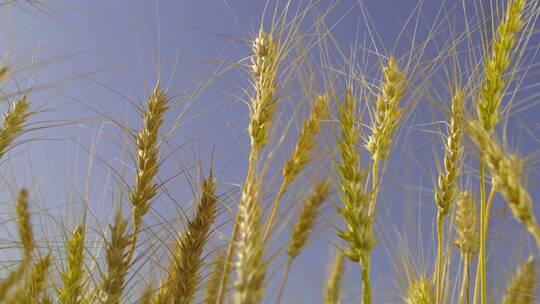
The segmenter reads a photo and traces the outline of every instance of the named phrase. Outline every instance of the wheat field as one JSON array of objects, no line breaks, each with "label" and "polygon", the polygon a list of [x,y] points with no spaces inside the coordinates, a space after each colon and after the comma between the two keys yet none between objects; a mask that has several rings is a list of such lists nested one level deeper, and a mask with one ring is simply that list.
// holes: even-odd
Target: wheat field
[{"label": "wheat field", "polygon": [[0,37],[4,54],[0,72],[1,108],[0,151],[0,303],[57,303],[226,304],[288,303],[525,304],[539,303],[537,274],[540,251],[540,87],[540,6],[538,0],[396,0],[130,1],[9,0],[0,2]]}]

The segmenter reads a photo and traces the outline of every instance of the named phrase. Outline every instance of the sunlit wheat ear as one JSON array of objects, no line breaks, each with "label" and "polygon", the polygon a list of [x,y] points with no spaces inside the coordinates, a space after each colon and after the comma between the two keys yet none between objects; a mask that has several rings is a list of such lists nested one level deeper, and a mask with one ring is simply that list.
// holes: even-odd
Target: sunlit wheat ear
[{"label": "sunlit wheat ear", "polygon": [[305,167],[312,157],[312,151],[316,145],[317,141],[317,136],[320,132],[322,120],[325,119],[328,113],[328,108],[329,100],[328,96],[318,96],[316,101],[311,108],[311,113],[309,119],[305,121],[301,130],[297,143],[291,156],[284,166],[282,174],[283,176],[283,180],[277,195],[274,201],[266,232],[263,239],[267,240],[273,227],[274,221],[278,211],[282,195]]},{"label": "sunlit wheat ear", "polygon": [[163,122],[164,116],[168,109],[167,104],[168,100],[166,94],[161,91],[158,83],[155,88],[152,94],[148,99],[146,109],[142,114],[143,124],[136,139],[136,170],[135,183],[129,192],[129,200],[132,205],[132,209],[134,224],[133,238],[128,259],[131,260],[135,247],[140,227],[142,223],[142,218],[147,212],[150,206],[150,201],[155,197],[158,187],[154,180],[159,168],[159,141],[158,143],[159,130]]},{"label": "sunlit wheat ear", "polygon": [[311,196],[305,199],[302,210],[297,220],[291,235],[287,252],[291,260],[297,257],[304,248],[315,223],[317,216],[319,213],[321,204],[325,201],[328,195],[329,186],[328,182],[324,181],[315,185],[315,191]]},{"label": "sunlit wheat ear", "polygon": [[489,167],[492,178],[494,189],[502,194],[516,219],[525,226],[530,233],[534,236],[540,250],[540,229],[537,224],[537,221],[532,209],[532,199],[526,187],[522,184],[521,177],[521,161],[517,156],[511,155],[506,155],[496,141],[492,137],[488,131],[484,129],[480,122],[476,121],[467,122],[467,130],[480,149],[481,153],[480,157],[486,162]]},{"label": "sunlit wheat ear", "polygon": [[477,104],[477,114],[482,125],[486,130],[491,131],[496,126],[500,119],[498,110],[502,100],[503,96],[502,92],[506,82],[503,75],[506,69],[510,66],[512,53],[515,44],[516,38],[523,24],[522,15],[526,2],[525,0],[517,0],[513,1],[508,1],[509,5],[505,19],[500,23],[496,33],[491,52],[485,62],[484,75],[484,80],[480,90],[480,98]]},{"label": "sunlit wheat ear", "polygon": [[60,273],[60,278],[63,284],[63,288],[59,290],[58,297],[60,303],[67,304],[75,304],[82,303],[86,293],[85,291],[84,262],[85,240],[85,233],[83,225],[79,224],[65,244],[67,268],[64,272]]},{"label": "sunlit wheat ear", "polygon": [[269,134],[276,105],[276,100],[275,96],[276,88],[275,79],[277,75],[278,67],[278,51],[277,46],[272,36],[266,33],[261,29],[258,36],[252,43],[252,49],[254,54],[251,66],[254,83],[255,95],[251,98],[249,131],[252,149],[258,151],[266,145],[268,141]]},{"label": "sunlit wheat ear", "polygon": [[473,259],[479,250],[479,236],[477,207],[474,200],[474,196],[468,191],[458,193],[456,213],[454,223],[457,236],[454,243],[459,249],[463,263],[463,269],[462,284],[459,303],[469,303],[469,296],[470,266]]},{"label": "sunlit wheat ear", "polygon": [[267,263],[264,258],[264,249],[261,245],[262,231],[261,223],[262,211],[262,207],[259,201],[260,183],[255,179],[245,184],[238,212],[239,216],[239,239],[237,243],[238,249],[236,266],[237,278],[235,284],[234,304],[253,304],[258,303],[262,300],[264,293],[264,281]]},{"label": "sunlit wheat ear", "polygon": [[120,211],[118,211],[115,216],[114,223],[108,226],[111,233],[110,241],[106,241],[105,252],[105,259],[107,267],[106,271],[102,274],[101,290],[102,294],[99,300],[100,303],[107,304],[115,304],[120,303],[125,286],[125,281],[129,268],[128,249],[131,243],[131,235],[127,234],[128,223],[127,219],[124,219]]},{"label": "sunlit wheat ear", "polygon": [[531,256],[517,271],[511,278],[503,299],[503,304],[531,304],[536,303],[537,279],[536,264],[533,258]]},{"label": "sunlit wheat ear", "polygon": [[203,261],[203,251],[209,237],[210,230],[215,221],[217,198],[215,194],[215,182],[211,173],[207,179],[202,182],[201,193],[198,201],[196,214],[193,219],[189,221],[185,230],[178,239],[168,271],[169,275],[167,282],[168,286],[166,290],[169,294],[169,298],[176,304],[185,304],[192,303],[195,295],[200,286],[200,272]]},{"label": "sunlit wheat ear", "polygon": [[329,277],[327,280],[326,286],[324,294],[324,304],[339,304],[341,296],[341,281],[344,261],[344,257],[342,253],[338,253],[333,264],[331,272]]},{"label": "sunlit wheat ear", "polygon": [[371,134],[367,140],[366,147],[370,154],[375,164],[387,157],[389,153],[389,148],[392,143],[394,133],[397,129],[402,113],[400,106],[400,102],[405,92],[405,74],[399,67],[394,57],[390,57],[386,66],[383,67],[383,80],[381,84],[381,92],[377,97],[374,112],[374,118],[371,124]]},{"label": "sunlit wheat ear", "polygon": [[30,215],[28,205],[28,192],[23,188],[19,193],[16,203],[17,225],[23,251],[23,258],[21,264],[19,265],[4,278],[0,283],[0,302],[4,300],[10,288],[14,286],[22,277],[26,270],[29,266],[32,259],[32,253],[34,246],[33,231],[30,219]]},{"label": "sunlit wheat ear", "polygon": [[18,100],[13,103],[12,108],[8,112],[4,114],[3,119],[3,124],[0,128],[0,159],[1,159],[16,137],[23,131],[23,127],[25,122],[30,114],[29,111],[29,105],[27,102],[27,96],[23,94]]},{"label": "sunlit wheat ear", "polygon": [[216,254],[212,264],[212,271],[206,282],[205,292],[204,303],[209,304],[216,304],[218,299],[218,291],[223,272],[225,261],[226,256],[225,251],[220,251]]},{"label": "sunlit wheat ear", "polygon": [[367,304],[371,303],[371,293],[369,273],[370,253],[376,242],[376,240],[372,233],[373,217],[368,211],[370,200],[370,194],[365,192],[364,188],[366,172],[360,168],[360,150],[359,146],[360,136],[360,128],[359,124],[356,120],[356,102],[350,90],[346,90],[344,100],[339,109],[339,129],[342,137],[338,141],[338,146],[341,158],[341,163],[338,163],[339,181],[340,187],[339,191],[343,207],[338,207],[338,212],[345,221],[347,228],[344,230],[339,230],[338,235],[347,243],[348,248],[343,250],[344,254],[353,261],[358,262],[362,269],[363,297],[363,302]]},{"label": "sunlit wheat ear", "polygon": [[32,267],[31,271],[28,273],[26,278],[22,285],[17,288],[4,303],[7,304],[30,303],[42,303],[43,296],[45,291],[46,281],[48,277],[48,273],[50,264],[50,253],[36,262]]},{"label": "sunlit wheat ear", "polygon": [[438,241],[437,254],[436,284],[437,302],[439,304],[442,296],[443,283],[442,280],[444,260],[443,254],[444,232],[444,221],[451,208],[454,203],[458,177],[460,170],[462,159],[462,143],[464,99],[463,91],[458,88],[452,100],[452,107],[450,122],[450,129],[446,139],[444,162],[444,172],[439,173],[437,188],[435,192],[435,201],[438,207],[437,218],[437,237]]},{"label": "sunlit wheat ear", "polygon": [[410,283],[405,299],[406,304],[431,304],[435,303],[435,292],[434,287],[432,283],[429,279],[423,276]]}]

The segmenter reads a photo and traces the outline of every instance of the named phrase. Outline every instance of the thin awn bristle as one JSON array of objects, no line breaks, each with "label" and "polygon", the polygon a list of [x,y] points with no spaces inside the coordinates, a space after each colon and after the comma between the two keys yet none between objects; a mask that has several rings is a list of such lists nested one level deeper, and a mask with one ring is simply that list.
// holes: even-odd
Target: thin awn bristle
[{"label": "thin awn bristle", "polygon": [[23,188],[19,193],[16,202],[17,224],[19,235],[21,241],[23,252],[23,258],[21,263],[12,271],[7,276],[7,277],[0,282],[0,303],[5,298],[8,292],[22,277],[29,266],[32,259],[32,253],[34,246],[33,231],[30,219],[30,215],[28,205],[28,192]]},{"label": "thin awn bristle", "polygon": [[477,114],[482,125],[486,130],[491,131],[496,126],[500,119],[498,110],[502,101],[503,96],[502,92],[506,83],[503,74],[510,65],[512,60],[512,51],[515,45],[516,38],[523,24],[522,13],[525,7],[525,0],[517,0],[513,1],[508,1],[509,4],[505,20],[501,22],[496,33],[495,41],[493,42],[492,51],[486,61],[484,71],[484,82],[480,89],[480,98],[477,104]]},{"label": "thin awn bristle", "polygon": [[481,153],[480,157],[486,162],[490,169],[493,182],[493,186],[495,190],[501,193],[507,202],[515,218],[526,227],[529,232],[534,236],[540,250],[540,229],[537,224],[537,221],[532,209],[532,199],[528,191],[521,181],[521,161],[518,157],[505,155],[501,148],[497,143],[478,121],[468,122],[468,130],[473,139],[480,148]]},{"label": "thin awn bristle", "polygon": [[178,239],[169,268],[169,276],[167,282],[168,285],[166,290],[171,301],[176,304],[185,304],[192,303],[196,292],[199,288],[200,284],[200,270],[203,262],[202,257],[204,248],[208,240],[210,230],[215,221],[217,198],[215,194],[215,182],[211,173],[206,180],[202,183],[201,195],[199,199],[196,213],[193,219],[188,222],[185,232]]},{"label": "thin awn bristle", "polygon": [[444,221],[454,203],[458,176],[460,172],[462,153],[462,146],[461,142],[463,130],[462,128],[463,124],[464,96],[463,92],[458,88],[452,100],[452,110],[450,122],[450,131],[447,137],[445,146],[444,167],[444,173],[439,173],[438,183],[435,195],[435,201],[438,207],[437,218],[437,237],[438,241],[437,254],[436,285],[437,303],[440,303],[442,295],[443,284],[442,280],[444,260],[443,261]]},{"label": "thin awn bristle", "polygon": [[103,275],[101,285],[102,296],[100,297],[99,302],[103,304],[119,304],[125,287],[125,281],[129,268],[130,263],[127,250],[131,243],[131,237],[127,232],[128,224],[128,220],[124,219],[120,211],[115,214],[115,219],[113,225],[108,225],[111,232],[111,240],[106,242],[106,246],[105,250],[106,256],[107,271]]},{"label": "thin awn bristle", "polygon": [[339,304],[341,296],[341,282],[344,260],[344,255],[339,251],[335,259],[329,278],[328,278],[324,295],[324,304]]},{"label": "thin awn bristle", "polygon": [[151,96],[148,98],[146,111],[142,113],[143,121],[143,125],[136,139],[136,172],[135,183],[129,193],[129,200],[132,205],[132,209],[134,224],[134,233],[129,255],[130,261],[136,245],[138,234],[143,216],[147,213],[150,206],[150,202],[155,196],[159,185],[153,181],[158,172],[159,166],[158,158],[160,149],[158,140],[159,130],[163,122],[164,116],[168,109],[167,102],[168,100],[166,94],[161,91],[158,82]]},{"label": "thin awn bristle", "polygon": [[66,250],[67,270],[61,273],[60,277],[63,284],[63,289],[59,290],[59,302],[65,304],[76,304],[81,303],[85,297],[84,259],[85,243],[85,233],[83,225],[78,225],[76,229],[74,230],[70,239],[65,243]]},{"label": "thin awn bristle", "polygon": [[13,103],[12,110],[4,114],[3,119],[3,124],[0,128],[0,159],[1,159],[16,137],[23,131],[23,127],[25,122],[30,114],[28,111],[30,107],[27,101],[27,97],[25,94]]},{"label": "thin awn bristle", "polygon": [[537,279],[536,264],[533,258],[531,257],[519,268],[510,281],[503,299],[503,304],[532,304],[536,302],[536,291]]}]

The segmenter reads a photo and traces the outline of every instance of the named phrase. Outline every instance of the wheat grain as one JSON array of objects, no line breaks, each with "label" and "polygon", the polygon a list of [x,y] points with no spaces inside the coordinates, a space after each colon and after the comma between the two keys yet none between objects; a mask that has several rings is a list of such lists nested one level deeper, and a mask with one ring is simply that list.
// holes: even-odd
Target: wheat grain
[{"label": "wheat grain", "polygon": [[531,257],[522,265],[512,277],[509,283],[503,299],[503,304],[533,304],[537,298],[536,295],[537,275],[535,262],[533,258]]},{"label": "wheat grain", "polygon": [[3,119],[3,124],[0,128],[0,159],[1,159],[14,140],[23,130],[24,124],[30,114],[28,110],[30,107],[27,101],[27,97],[28,96],[24,95],[14,102],[10,111],[4,114]]},{"label": "wheat grain", "polygon": [[434,292],[433,284],[425,276],[421,276],[421,277],[412,282],[408,288],[405,300],[406,304],[430,304],[435,303],[436,299],[435,290]]},{"label": "wheat grain", "polygon": [[76,304],[83,303],[85,296],[84,260],[85,240],[85,233],[83,225],[78,225],[76,229],[74,230],[70,239],[65,243],[66,250],[67,270],[61,273],[60,277],[63,284],[63,289],[59,290],[59,295],[58,293],[60,303],[67,304]]}]

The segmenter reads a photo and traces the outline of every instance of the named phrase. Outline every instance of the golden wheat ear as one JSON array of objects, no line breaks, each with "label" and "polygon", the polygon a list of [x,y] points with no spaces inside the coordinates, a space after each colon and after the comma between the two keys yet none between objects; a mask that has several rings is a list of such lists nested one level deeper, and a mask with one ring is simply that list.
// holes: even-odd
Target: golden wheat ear
[{"label": "golden wheat ear", "polygon": [[22,285],[17,288],[4,303],[7,304],[32,303],[42,303],[44,297],[46,292],[46,281],[48,278],[48,274],[50,263],[50,253],[35,262]]},{"label": "golden wheat ear", "polygon": [[12,144],[15,138],[23,132],[24,125],[30,114],[29,109],[30,107],[27,101],[27,96],[23,94],[17,101],[13,102],[11,109],[3,115],[3,123],[0,129],[0,160]]},{"label": "golden wheat ear", "polygon": [[534,258],[530,257],[526,262],[522,264],[510,280],[505,294],[503,300],[503,304],[531,304],[536,303],[537,297],[536,298],[537,286],[537,277],[536,264]]},{"label": "golden wheat ear", "polygon": [[128,256],[128,249],[131,243],[131,236],[128,232],[128,220],[123,217],[120,211],[117,211],[115,216],[114,223],[109,226],[111,236],[110,241],[106,241],[105,250],[105,258],[107,269],[102,275],[100,289],[101,294],[99,297],[98,302],[104,304],[115,304],[120,303],[125,287],[125,279],[128,273],[130,264]]},{"label": "golden wheat ear", "polygon": [[433,285],[432,281],[424,276],[422,276],[411,282],[408,288],[405,300],[406,304],[433,304],[436,300],[435,289]]},{"label": "golden wheat ear", "polygon": [[338,252],[333,263],[330,275],[327,280],[326,286],[324,294],[324,304],[339,304],[341,296],[341,283],[344,261],[344,255],[340,252]]},{"label": "golden wheat ear", "polygon": [[217,197],[215,193],[216,187],[214,178],[211,172],[207,179],[203,180],[201,188],[201,193],[198,199],[197,208],[194,218],[188,221],[186,229],[179,237],[169,266],[168,273],[167,285],[165,289],[161,289],[155,297],[169,299],[175,303],[180,304],[188,304],[193,302],[196,293],[200,286],[201,276],[200,272],[203,262],[203,252],[206,244],[210,236],[210,232],[216,218],[217,204]]},{"label": "golden wheat ear", "polygon": [[86,287],[84,267],[85,235],[85,230],[82,224],[76,227],[71,236],[65,243],[66,259],[67,267],[65,271],[60,274],[60,278],[63,284],[63,288],[58,291],[58,297],[59,303],[68,304],[75,304],[82,303],[86,295],[85,291]]},{"label": "golden wheat ear", "polygon": [[223,273],[224,266],[226,257],[226,253],[224,250],[220,250],[215,256],[212,262],[212,269],[211,273],[206,282],[205,292],[204,303],[209,304],[216,304],[218,300],[218,293]]},{"label": "golden wheat ear", "polygon": [[17,266],[17,268],[10,272],[0,283],[0,302],[3,301],[10,289],[20,280],[32,261],[32,253],[34,246],[33,232],[28,205],[28,193],[26,189],[22,189],[19,193],[16,202],[17,225],[23,251],[22,254],[22,260],[21,264]]}]

